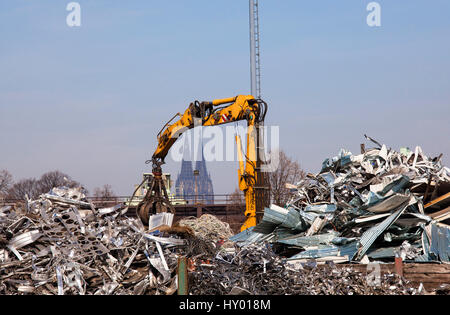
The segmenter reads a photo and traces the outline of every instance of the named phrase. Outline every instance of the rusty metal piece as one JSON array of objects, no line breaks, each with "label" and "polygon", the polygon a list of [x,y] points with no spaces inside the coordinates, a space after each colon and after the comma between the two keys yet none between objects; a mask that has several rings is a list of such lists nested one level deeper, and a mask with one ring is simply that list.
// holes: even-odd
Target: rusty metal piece
[{"label": "rusty metal piece", "polygon": [[400,276],[401,277],[403,277],[403,259],[400,257],[396,257],[395,260],[395,268],[396,274]]}]

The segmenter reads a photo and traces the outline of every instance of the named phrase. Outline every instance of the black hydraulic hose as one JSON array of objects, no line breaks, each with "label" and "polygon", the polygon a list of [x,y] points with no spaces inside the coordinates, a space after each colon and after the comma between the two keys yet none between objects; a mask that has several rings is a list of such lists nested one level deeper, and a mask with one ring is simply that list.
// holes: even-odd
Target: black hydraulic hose
[{"label": "black hydraulic hose", "polygon": [[144,179],[141,183],[135,190],[129,202],[129,204],[130,206],[132,202],[135,197],[135,196],[137,192],[142,186],[147,179],[148,178],[144,178]]}]

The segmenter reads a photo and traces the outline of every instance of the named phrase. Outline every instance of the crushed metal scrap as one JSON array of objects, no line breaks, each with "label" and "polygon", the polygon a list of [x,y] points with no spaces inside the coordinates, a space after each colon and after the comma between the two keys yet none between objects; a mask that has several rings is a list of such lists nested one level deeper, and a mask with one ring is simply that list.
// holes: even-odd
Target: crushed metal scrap
[{"label": "crushed metal scrap", "polygon": [[428,158],[418,146],[414,151],[404,148],[397,152],[382,145],[367,136],[366,138],[378,146],[373,149],[366,150],[364,145],[360,146],[363,152],[357,156],[343,149],[336,158],[324,160],[320,173],[316,175],[310,174],[296,185],[288,185],[295,196],[284,208],[274,205],[266,209],[262,222],[252,230],[247,231],[230,238],[242,247],[257,243],[270,242],[277,253],[292,261],[301,263],[313,259],[321,263],[329,261],[336,263],[365,262],[392,262],[396,257],[402,257],[404,261],[449,263],[450,255],[450,228],[449,224],[450,208],[450,169],[442,165],[441,158]]},{"label": "crushed metal scrap", "polygon": [[209,264],[197,264],[195,271],[191,272],[190,287],[192,294],[197,295],[324,295],[410,295],[423,294],[424,291],[411,285],[406,281],[395,274],[387,274],[381,275],[379,280],[376,284],[371,282],[371,278],[350,268],[340,269],[334,267],[332,263],[320,269],[316,268],[311,264],[301,267],[288,265],[265,244],[252,244],[243,248],[238,249],[236,253],[228,253],[224,252],[218,255],[214,262]]},{"label": "crushed metal scrap", "polygon": [[176,277],[177,259],[185,254],[186,247],[192,246],[189,242],[178,236],[163,232],[148,233],[138,219],[125,217],[127,208],[123,205],[105,209],[97,209],[88,202],[80,189],[57,188],[35,200],[28,200],[25,209],[9,207],[0,208],[0,294],[79,295],[110,295],[115,294],[126,295],[130,294],[137,295],[144,294],[167,295],[174,294],[177,290]]},{"label": "crushed metal scrap", "polygon": [[[368,150],[362,145],[362,153],[356,156],[343,149],[337,157],[325,161],[319,174],[315,175],[310,174],[296,185],[287,185],[292,191],[294,198],[284,207],[274,205],[266,209],[262,221],[257,226],[230,238],[236,245],[236,249],[224,249],[210,263],[197,262],[191,275],[192,293],[201,295],[208,294],[224,295],[229,294],[282,295],[339,294],[424,294],[423,285],[416,285],[393,273],[383,273],[375,286],[365,274],[358,272],[353,264],[392,263],[396,257],[408,262],[427,262],[448,263],[450,250],[449,224],[449,205],[450,169],[443,167],[439,158],[429,159],[418,146],[415,151],[403,148],[399,153],[369,138],[365,137],[376,144],[377,148]],[[347,263],[343,268],[337,268],[336,264]]]},{"label": "crushed metal scrap", "polygon": [[[199,218],[187,218],[180,221],[179,224],[181,226],[185,226],[191,228],[194,232],[196,237],[207,241],[213,244],[216,244],[224,240],[227,240],[234,235],[229,224],[221,221],[216,217],[208,214],[204,214]],[[233,242],[228,242],[221,245],[224,247],[234,247]]]},{"label": "crushed metal scrap", "polygon": [[[413,151],[404,148],[397,152],[367,137],[378,147],[367,150],[362,146],[362,153],[356,156],[343,149],[337,157],[325,161],[319,174],[309,175],[296,185],[289,185],[294,197],[285,207],[274,205],[266,209],[262,221],[255,227],[233,236],[228,225],[208,215],[198,219],[186,219],[172,226],[173,214],[163,213],[150,217],[148,231],[139,219],[127,217],[126,204],[98,210],[86,198],[81,189],[57,188],[35,200],[28,200],[24,208],[0,207],[0,294],[83,295],[139,294],[169,295],[177,293],[177,263],[188,257],[186,267],[190,272],[190,293],[196,295],[259,294],[277,295],[282,294],[423,294],[423,287],[414,285],[397,275],[383,273],[377,285],[370,285],[370,280],[350,264],[386,263],[400,257],[407,262],[448,264],[450,257],[450,169],[442,165],[440,158],[428,158],[419,146]],[[446,294],[448,288],[442,287],[440,293]],[[351,265],[337,268],[342,262]],[[222,242],[228,238],[232,244]]]}]

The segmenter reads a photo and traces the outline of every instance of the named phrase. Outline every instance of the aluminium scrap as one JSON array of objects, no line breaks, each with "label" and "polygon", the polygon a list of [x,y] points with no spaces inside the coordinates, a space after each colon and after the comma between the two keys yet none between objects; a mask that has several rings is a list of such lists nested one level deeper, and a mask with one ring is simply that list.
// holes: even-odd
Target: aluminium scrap
[{"label": "aluminium scrap", "polygon": [[175,237],[155,233],[149,234],[137,219],[129,218],[124,215],[127,209],[122,205],[106,209],[97,209],[87,200],[80,189],[70,189],[61,187],[41,196],[36,200],[29,200],[24,208],[4,207],[0,209],[0,294],[67,294],[71,295],[116,294],[126,295],[131,294],[174,294],[176,290],[176,270],[178,257],[184,254],[185,240]]},{"label": "aluminium scrap", "polygon": [[377,147],[355,155],[344,149],[334,158],[325,160],[318,175],[310,174],[296,185],[287,185],[292,189],[293,197],[287,205],[273,206],[265,210],[263,221],[252,230],[230,238],[241,246],[269,241],[277,251],[289,260],[305,262],[309,259],[315,259],[322,262],[331,261],[338,263],[354,261],[392,261],[406,246],[410,248],[406,260],[422,262],[431,261],[448,262],[449,237],[448,209],[443,208],[446,204],[434,202],[430,208],[423,205],[429,199],[448,194],[450,187],[450,169],[442,165],[441,158],[428,158],[418,146],[414,151],[403,148],[398,152],[369,138]]},{"label": "aluminium scrap", "polygon": [[252,244],[245,247],[237,249],[235,253],[223,253],[211,262],[207,264],[197,264],[195,270],[191,274],[190,289],[193,295],[232,295],[238,292],[253,295],[410,295],[423,294],[424,292],[416,288],[406,281],[395,274],[386,274],[380,275],[380,282],[375,285],[371,282],[371,278],[352,268],[344,268],[340,269],[330,264],[322,268],[316,268],[312,266],[301,268],[294,268],[287,264],[265,244]]}]

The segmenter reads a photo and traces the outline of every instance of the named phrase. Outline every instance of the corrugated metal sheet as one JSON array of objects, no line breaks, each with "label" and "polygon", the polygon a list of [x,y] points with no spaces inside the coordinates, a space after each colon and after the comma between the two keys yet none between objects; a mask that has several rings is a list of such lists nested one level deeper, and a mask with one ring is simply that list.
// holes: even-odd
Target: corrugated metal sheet
[{"label": "corrugated metal sheet", "polygon": [[407,204],[403,206],[397,211],[391,215],[385,220],[381,223],[373,227],[365,232],[362,236],[360,242],[361,247],[360,248],[356,255],[356,260],[361,260],[364,256],[368,250],[379,236],[396,221],[405,210],[409,206]]},{"label": "corrugated metal sheet", "polygon": [[275,235],[276,239],[277,240],[281,239],[285,239],[293,236],[294,232],[290,229],[281,227],[277,227],[273,233]]},{"label": "corrugated metal sheet", "polygon": [[311,259],[320,258],[331,256],[339,256],[339,247],[335,246],[328,246],[326,247],[321,247],[317,249],[315,249],[307,250],[292,257],[287,260],[307,259]]},{"label": "corrugated metal sheet", "polygon": [[354,256],[358,249],[358,245],[359,243],[355,241],[355,242],[345,245],[340,247],[340,250],[339,255],[342,256],[347,256],[351,259]]},{"label": "corrugated metal sheet", "polygon": [[348,261],[357,252],[358,242],[354,242],[343,246],[336,246],[332,245],[326,246],[320,245],[317,249],[313,249],[307,250],[303,252],[293,256],[287,260],[308,259],[313,259],[333,256],[336,257],[348,257]]},{"label": "corrugated metal sheet", "polygon": [[323,204],[321,205],[314,205],[308,206],[305,208],[305,212],[311,212],[323,214],[333,213],[337,210],[337,206],[334,204]]},{"label": "corrugated metal sheet", "polygon": [[339,233],[335,232],[331,232],[333,233],[328,233],[326,234],[309,236],[293,237],[281,240],[278,240],[278,243],[303,247],[317,246],[321,244],[331,244],[332,240],[339,236]]},{"label": "corrugated metal sheet", "polygon": [[262,222],[255,227],[254,226],[253,232],[268,235],[266,234],[271,234],[278,226],[278,225],[271,222],[263,221]]},{"label": "corrugated metal sheet", "polygon": [[367,211],[374,213],[385,213],[397,208],[402,204],[411,198],[410,197],[409,195],[396,194],[379,203],[373,206],[368,208]]},{"label": "corrugated metal sheet", "polygon": [[427,233],[425,227],[423,227],[424,230],[422,234],[422,249],[424,253],[424,254],[420,256],[415,259],[416,262],[428,262],[433,260],[433,257],[431,257],[430,252],[430,243],[431,243]]},{"label": "corrugated metal sheet", "polygon": [[234,242],[238,244],[239,246],[244,247],[254,243],[269,241],[274,238],[274,234],[265,234],[257,233],[253,232],[254,228],[253,227],[236,235],[230,238],[229,240]]},{"label": "corrugated metal sheet", "polygon": [[252,227],[244,231],[229,238],[230,241],[237,242],[242,242],[247,240],[253,234],[254,227]]},{"label": "corrugated metal sheet", "polygon": [[256,229],[257,232],[262,233],[269,233],[274,231],[275,227],[279,226],[291,229],[300,232],[306,230],[307,226],[301,218],[299,212],[293,208],[287,209],[274,205],[273,204],[270,208],[266,208],[263,219],[260,225]]},{"label": "corrugated metal sheet", "polygon": [[373,259],[390,258],[394,258],[395,256],[395,252],[397,249],[397,247],[387,247],[385,248],[379,248],[375,250],[369,251],[367,254],[368,257]]},{"label": "corrugated metal sheet", "polygon": [[304,220],[310,225],[312,225],[315,220],[319,215],[319,214],[312,212],[306,212],[300,209],[299,214],[303,220]]},{"label": "corrugated metal sheet", "polygon": [[450,262],[450,230],[447,226],[435,224],[433,224],[431,228],[431,244],[430,251],[438,257],[441,261],[446,262]]}]

